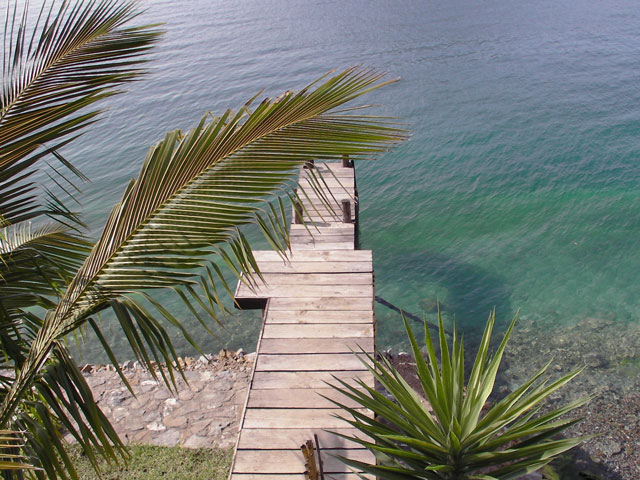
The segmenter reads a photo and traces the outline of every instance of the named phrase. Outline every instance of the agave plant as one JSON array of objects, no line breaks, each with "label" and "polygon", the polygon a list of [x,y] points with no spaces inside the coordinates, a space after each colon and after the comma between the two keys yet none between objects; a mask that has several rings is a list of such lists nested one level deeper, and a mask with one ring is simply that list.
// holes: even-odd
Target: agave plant
[{"label": "agave plant", "polygon": [[[223,295],[229,290],[222,268],[226,266],[243,281],[255,281],[246,274],[257,269],[242,228],[253,224],[280,252],[286,252],[288,242],[284,200],[295,197],[294,182],[299,167],[312,159],[373,158],[407,135],[385,119],[365,115],[342,105],[386,83],[381,73],[364,68],[352,68],[322,77],[298,93],[289,92],[253,105],[257,95],[238,110],[217,116],[207,113],[190,132],[172,131],[150,149],[138,177],[130,182],[94,245],[76,233],[83,226],[55,193],[36,179],[35,171],[50,165],[49,176],[60,191],[72,192],[75,180],[84,178],[60,152],[100,113],[89,108],[94,102],[117,92],[116,87],[139,77],[141,57],[159,36],[156,28],[126,26],[139,13],[134,2],[111,0],[46,3],[35,17],[9,7],[6,16],[0,122],[0,218],[4,219],[0,233],[0,429],[16,432],[19,440],[9,445],[0,442],[0,460],[34,464],[39,469],[3,471],[5,478],[77,478],[61,437],[63,429],[73,435],[97,469],[97,454],[111,462],[127,456],[124,446],[100,409],[64,344],[67,335],[86,325],[92,327],[118,370],[118,360],[101,334],[98,314],[111,310],[137,358],[155,374],[154,364],[167,365],[158,371],[170,387],[181,369],[166,326],[173,326],[197,346],[181,322],[159,302],[159,290],[178,296],[205,327],[226,311]],[[36,27],[29,28],[28,19],[37,17]],[[47,200],[42,203],[39,189],[43,189]]]},{"label": "agave plant", "polygon": [[426,359],[423,355],[409,324],[402,315],[416,361],[416,372],[422,388],[421,392],[415,391],[385,357],[380,362],[370,357],[364,363],[388,393],[391,398],[359,381],[355,387],[339,380],[341,386],[334,387],[346,396],[376,414],[372,418],[338,402],[334,402],[351,415],[346,421],[367,436],[359,438],[345,437],[366,447],[375,454],[379,464],[373,465],[342,458],[350,466],[383,479],[445,479],[452,480],[481,479],[513,479],[540,469],[558,455],[576,446],[589,437],[557,438],[558,433],[580,420],[564,418],[565,414],[584,404],[588,399],[577,400],[550,411],[541,410],[543,401],[577,375],[580,370],[576,370],[554,381],[544,378],[550,362],[539,370],[526,382],[502,399],[488,406],[487,402],[493,389],[501,360],[516,319],[511,322],[496,352],[489,355],[490,340],[495,321],[495,311],[490,315],[468,380],[465,373],[463,340],[459,339],[454,325],[452,344],[448,345],[441,316],[439,315],[439,335],[440,361],[425,321]]}]

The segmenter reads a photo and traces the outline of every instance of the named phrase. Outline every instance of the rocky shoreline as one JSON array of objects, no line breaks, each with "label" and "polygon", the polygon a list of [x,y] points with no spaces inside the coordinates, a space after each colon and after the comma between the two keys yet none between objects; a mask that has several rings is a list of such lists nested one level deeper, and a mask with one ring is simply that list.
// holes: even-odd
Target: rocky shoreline
[{"label": "rocky shoreline", "polygon": [[[551,322],[538,322],[525,318],[520,319],[512,333],[497,379],[494,400],[503,397],[523,383],[548,361],[553,360],[548,374],[554,379],[581,367],[583,371],[565,387],[552,395],[547,404],[550,408],[576,399],[592,395],[592,400],[573,414],[584,419],[565,432],[569,436],[597,435],[553,464],[554,471],[544,478],[578,480],[640,480],[640,325],[632,323],[618,323],[615,318],[603,318],[589,317],[568,325]],[[405,353],[391,354],[393,362],[413,387],[420,391],[420,385],[413,373],[415,364],[412,357]],[[475,348],[468,346],[466,362],[469,369],[474,359]],[[494,334],[494,341],[500,341],[501,335]]]},{"label": "rocky shoreline", "polygon": [[179,359],[184,369],[188,384],[182,379],[177,380],[177,391],[171,392],[162,381],[155,380],[150,373],[136,362],[125,362],[121,367],[134,392],[135,396],[126,388],[112,365],[83,365],[81,369],[99,406],[110,420],[124,443],[149,444],[163,446],[179,445],[192,448],[209,447],[227,448],[235,444],[256,353],[245,354],[241,349],[234,353],[223,349],[218,355],[208,355],[197,358],[187,357]]},{"label": "rocky shoreline", "polygon": [[[500,372],[496,392],[501,397],[523,382],[536,369],[554,356],[552,373],[559,376],[575,368],[584,367],[584,371],[566,388],[550,399],[551,406],[590,394],[596,396],[576,414],[585,418],[569,430],[569,435],[599,435],[554,464],[555,471],[542,478],[636,480],[640,478],[640,354],[640,328],[630,325],[623,328],[614,322],[588,318],[574,325],[544,329],[524,318],[515,329]],[[256,353],[232,352],[223,349],[219,354],[181,359],[189,385],[180,379],[177,392],[171,392],[135,362],[124,362],[123,371],[136,393],[135,398],[123,385],[114,367],[85,365],[82,369],[98,403],[125,442],[168,446],[179,445],[187,447],[229,447],[235,444]],[[384,352],[418,390],[419,385],[412,376],[415,363],[408,354]]]}]

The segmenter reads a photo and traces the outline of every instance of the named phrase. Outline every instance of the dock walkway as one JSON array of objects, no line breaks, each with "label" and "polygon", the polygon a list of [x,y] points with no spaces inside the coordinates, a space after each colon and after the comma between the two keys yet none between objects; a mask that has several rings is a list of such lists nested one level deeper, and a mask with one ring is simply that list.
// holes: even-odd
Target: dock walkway
[{"label": "dock walkway", "polygon": [[[234,480],[304,479],[305,463],[300,446],[318,435],[324,472],[328,478],[345,479],[358,478],[332,455],[339,455],[372,463],[375,459],[371,453],[356,444],[325,432],[326,429],[352,435],[357,432],[335,416],[340,410],[319,394],[338,399],[338,393],[327,387],[326,382],[335,383],[334,376],[348,381],[358,377],[373,386],[373,377],[351,351],[361,347],[371,354],[374,350],[375,327],[374,314],[374,277],[371,251],[356,250],[357,194],[353,167],[332,163],[315,166],[322,174],[324,191],[331,200],[329,206],[317,202],[317,196],[305,197],[296,219],[295,207],[290,233],[292,251],[286,263],[274,250],[253,252],[266,282],[254,291],[239,282],[235,299],[242,308],[263,308],[263,326],[257,349],[257,357],[230,477]],[[302,169],[298,185],[311,193],[308,169]],[[340,401],[350,404],[343,396]]]}]

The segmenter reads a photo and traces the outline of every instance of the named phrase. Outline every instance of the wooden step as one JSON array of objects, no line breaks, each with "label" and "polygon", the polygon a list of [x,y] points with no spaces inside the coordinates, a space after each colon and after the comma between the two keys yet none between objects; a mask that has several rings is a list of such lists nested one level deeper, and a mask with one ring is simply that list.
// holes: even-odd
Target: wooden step
[{"label": "wooden step", "polygon": [[356,380],[360,380],[373,389],[374,381],[373,375],[369,371],[362,370],[360,371],[322,372],[255,372],[251,388],[254,389],[302,389],[307,388],[311,389],[328,388],[327,384],[334,385],[340,385],[336,379],[340,379],[351,385],[357,385]]},{"label": "wooden step", "polygon": [[361,351],[361,349],[370,354],[374,352],[374,343],[372,337],[335,338],[310,338],[298,339],[294,342],[289,339],[276,338],[278,339],[262,338],[260,348],[261,354],[295,353],[350,353],[353,351]]},{"label": "wooden step", "polygon": [[285,323],[289,324],[294,323],[364,323],[373,322],[374,318],[374,312],[369,310],[342,311],[304,310],[292,310],[284,311],[270,310],[268,317],[268,322],[272,324],[281,323]]},{"label": "wooden step", "polygon": [[333,354],[273,354],[269,355],[265,354],[259,356],[257,360],[256,371],[332,371],[355,370],[362,370],[363,364],[356,354],[351,354],[335,353]]},{"label": "wooden step", "polygon": [[[321,449],[358,449],[363,447],[360,444],[352,442],[324,430],[297,428],[286,429],[282,428],[274,429],[253,429],[243,428],[240,434],[238,445],[238,450],[251,449],[255,450],[270,449],[297,449],[308,440],[314,438],[314,434],[318,436],[318,442]],[[354,428],[337,428],[330,431],[353,437],[369,440],[371,439]]]},{"label": "wooden step", "polygon": [[[234,479],[236,473],[259,473],[274,474],[287,473],[302,474],[305,470],[304,456],[300,450],[242,450],[237,453],[234,469]],[[350,468],[337,459],[334,455],[369,463],[375,463],[375,458],[370,451],[362,449],[337,449],[328,454],[324,454],[322,460],[325,473],[331,474],[336,473],[347,473],[351,472]]]}]

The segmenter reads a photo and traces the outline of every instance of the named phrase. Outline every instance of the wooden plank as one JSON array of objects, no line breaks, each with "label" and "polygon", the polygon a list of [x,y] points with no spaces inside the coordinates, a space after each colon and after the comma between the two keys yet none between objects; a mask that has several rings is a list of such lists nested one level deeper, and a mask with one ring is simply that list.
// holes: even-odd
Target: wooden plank
[{"label": "wooden plank", "polygon": [[330,311],[308,310],[296,310],[284,311],[270,310],[268,315],[266,321],[273,324],[278,323],[362,323],[373,322],[374,318],[374,311]]},{"label": "wooden plank", "polygon": [[303,215],[310,218],[317,217],[321,218],[325,217],[332,218],[341,218],[342,207],[340,204],[340,209],[331,207],[331,208],[322,207],[318,205],[311,204],[307,204],[303,203]]},{"label": "wooden plank", "polygon": [[[322,430],[297,428],[291,429],[243,429],[240,433],[238,445],[238,450],[251,449],[259,450],[266,449],[294,449],[298,448],[309,439],[313,439],[315,433],[318,437],[318,441],[321,449],[344,449],[363,448],[358,443],[352,442]],[[370,438],[353,428],[341,428],[339,429],[332,429],[332,431],[346,435],[370,440]]]},{"label": "wooden plank", "polygon": [[315,227],[315,226],[292,224],[289,232],[291,236],[303,234],[317,234],[333,234],[337,235],[341,234],[348,235],[353,235],[355,232],[355,228],[354,224],[349,224],[341,223],[326,227]]},{"label": "wooden plank", "polygon": [[[274,473],[301,474],[305,471],[304,458],[300,450],[242,450],[237,452],[234,468],[234,473]],[[369,463],[375,463],[375,457],[367,450],[359,449],[332,450],[331,455],[323,455],[323,464],[325,473],[346,473],[351,471],[346,465],[332,455],[338,455],[351,459]]]},{"label": "wooden plank", "polygon": [[335,408],[335,405],[329,399],[336,400],[345,405],[351,407],[358,407],[359,405],[355,402],[334,389],[328,388],[320,388],[318,389],[283,389],[251,390],[249,397],[247,407],[253,408]]},{"label": "wooden plank", "polygon": [[359,297],[316,297],[302,298],[283,297],[279,298],[272,298],[269,302],[269,311],[284,310],[294,310],[303,309],[353,311],[358,310],[373,311],[373,298]]},{"label": "wooden plank", "polygon": [[358,338],[345,338],[341,339],[329,338],[297,339],[294,342],[289,339],[263,339],[260,346],[260,354],[279,353],[350,353],[353,351],[360,351],[360,346],[368,353],[373,353],[374,349],[373,341],[373,337],[362,337]]},{"label": "wooden plank", "polygon": [[354,241],[354,235],[324,235],[308,234],[306,235],[299,235],[290,237],[290,242],[293,243],[309,243],[307,244],[324,242],[325,243],[344,243],[342,242],[350,243],[353,247]]},{"label": "wooden plank", "polygon": [[[304,474],[297,473],[291,474],[247,474],[233,473],[230,480],[304,480]],[[333,480],[358,480],[362,478],[370,480],[375,480],[373,476],[360,473],[361,477],[357,474],[353,473],[332,473],[330,479]]]},{"label": "wooden plank", "polygon": [[276,354],[270,355],[262,354],[257,357],[256,371],[338,371],[361,370],[363,365],[359,358],[354,354]]},{"label": "wooden plank", "polygon": [[265,324],[263,334],[263,338],[286,338],[293,339],[316,338],[349,338],[373,336],[373,326],[370,322],[365,324]]},{"label": "wooden plank", "polygon": [[263,262],[258,263],[262,274],[273,273],[281,273],[285,274],[302,273],[361,273],[372,272],[373,268],[371,263],[366,261],[362,262],[303,262],[297,261],[293,263],[275,262]]},{"label": "wooden plank", "polygon": [[338,222],[333,224],[321,227],[317,227],[313,225],[297,224],[294,223],[290,225],[289,230],[290,234],[294,234],[298,232],[305,232],[308,230],[313,231],[317,228],[318,230],[322,229],[324,231],[333,231],[337,233],[355,233],[355,225],[352,223],[346,224],[348,223]]},{"label": "wooden plank", "polygon": [[[269,286],[276,285],[370,285],[374,282],[372,273],[349,273],[302,273],[298,274],[288,273],[283,274],[277,273],[263,273],[264,283]],[[257,282],[261,282],[258,278]]]},{"label": "wooden plank", "polygon": [[[354,169],[345,168],[341,168],[337,169],[330,168],[316,167],[313,172],[317,178],[327,179],[336,177],[340,179],[346,178],[347,179],[351,178],[352,180],[354,177]],[[311,176],[309,171],[304,170],[300,176],[300,178],[306,179]]]},{"label": "wooden plank", "polygon": [[[318,251],[290,254],[288,259],[290,262],[301,261],[312,262],[310,261],[323,262],[327,261],[336,262],[367,261],[372,261],[372,250],[355,250],[348,252],[337,252],[329,250],[318,250]],[[262,250],[254,252],[254,257],[258,262],[265,261],[283,261],[282,257],[275,251]]]},{"label": "wooden plank", "polygon": [[320,179],[318,175],[315,179],[306,175],[301,176],[297,185],[313,185],[322,188],[317,188],[325,191],[329,187],[344,185],[353,187],[355,180],[354,176],[342,175],[334,175],[330,174],[324,175],[324,173]]},{"label": "wooden plank", "polygon": [[[317,162],[315,166],[315,171],[320,173],[324,178],[324,175],[332,176],[335,175],[339,177],[355,177],[355,169],[348,167],[342,167],[340,163],[321,163]],[[304,172],[305,177],[309,172]]]},{"label": "wooden plank", "polygon": [[[324,199],[320,198],[304,197],[301,202],[303,210],[307,210],[324,214],[326,212],[332,212],[337,213],[341,212],[342,205],[342,201],[338,201],[334,198]],[[347,200],[352,201],[356,201],[348,197]]]},{"label": "wooden plank", "polygon": [[[354,238],[354,232],[345,231],[336,227],[330,227],[326,228],[322,227],[318,228],[314,227],[307,230],[296,230],[290,233],[290,239],[309,238],[316,238],[331,239],[341,241],[346,241]],[[344,224],[348,226],[352,224]]]},{"label": "wooden plank", "polygon": [[256,390],[261,389],[266,389],[307,388],[311,389],[322,388],[327,388],[327,383],[332,384],[337,383],[334,377],[341,379],[350,384],[355,384],[354,380],[358,378],[365,382],[367,385],[373,387],[374,383],[373,376],[369,371],[361,371],[335,372],[255,372],[251,388]]},{"label": "wooden plank", "polygon": [[[355,185],[354,179],[350,178],[340,178],[336,179],[326,177],[324,182],[321,181],[320,185],[326,190],[327,186],[332,191],[344,191],[349,193],[353,192]],[[305,178],[299,181],[298,186],[301,189],[305,191],[309,194],[316,191],[318,184],[310,179]],[[304,198],[304,193],[300,195]]]},{"label": "wooden plank", "polygon": [[[299,428],[320,429],[345,428],[349,425],[341,418],[337,418],[336,414],[344,413],[339,409],[333,408],[326,409],[266,408],[248,408],[245,413],[243,425],[243,428],[256,429]],[[361,413],[367,415],[369,410],[363,408],[355,410]]]},{"label": "wooden plank", "polygon": [[284,298],[291,297],[295,298],[332,297],[363,297],[369,299],[373,298],[373,285],[301,285],[291,289],[291,284],[283,285],[259,285],[252,290],[246,284],[240,284],[236,293],[236,298],[254,297],[267,298]]},{"label": "wooden plank", "polygon": [[310,244],[291,242],[291,246],[292,250],[297,251],[306,251],[313,250],[319,247],[326,248],[331,248],[334,250],[352,250],[354,247],[354,242],[331,243],[318,241],[318,242],[314,244]]},{"label": "wooden plank", "polygon": [[[306,225],[292,225],[290,229],[292,250],[286,262],[274,251],[253,252],[267,281],[254,291],[241,285],[237,288],[238,298],[244,305],[267,308],[249,395],[231,478],[238,480],[290,480],[303,478],[304,459],[298,447],[317,432],[324,452],[331,452],[375,464],[374,456],[354,443],[326,433],[322,429],[344,427],[344,432],[355,432],[342,420],[333,415],[341,411],[318,392],[356,407],[356,403],[327,386],[339,378],[352,385],[360,377],[370,386],[375,385],[373,376],[352,352],[362,345],[369,354],[374,351],[374,299],[373,268],[371,251],[355,251],[355,225],[342,223],[342,199],[349,199],[355,207],[355,169],[342,167],[341,162],[326,164],[317,161],[315,170],[300,168],[299,183]],[[330,478],[349,480],[357,478],[345,465],[328,455],[323,455],[324,469]],[[325,201],[315,189],[312,177],[316,172],[323,177],[317,186],[325,190]]]}]

